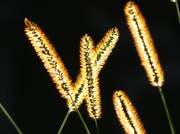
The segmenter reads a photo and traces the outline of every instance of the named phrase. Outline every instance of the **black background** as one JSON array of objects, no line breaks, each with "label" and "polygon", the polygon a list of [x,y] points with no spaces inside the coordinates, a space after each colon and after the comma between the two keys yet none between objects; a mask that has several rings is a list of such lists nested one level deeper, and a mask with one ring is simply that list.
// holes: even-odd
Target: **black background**
[{"label": "black background", "polygon": [[[131,35],[127,27],[123,10],[126,0],[71,0],[67,1],[55,0],[2,0],[0,6],[0,97],[0,101],[24,133],[25,134],[56,134],[68,110],[66,106],[66,102],[59,94],[44,67],[24,33],[24,17],[35,22],[41,27],[57,50],[69,71],[71,78],[75,80],[79,70],[79,42],[81,37],[86,33],[92,36],[96,45],[102,38],[108,29],[116,26],[120,32],[120,39],[99,75],[103,110],[102,118],[98,121],[101,134],[123,134],[124,132],[116,117],[112,101],[112,95],[115,90],[123,90],[129,96],[136,108],[140,117],[143,122],[148,134],[170,134],[170,130],[168,124],[158,90],[150,85],[135,49]],[[162,88],[167,102],[174,126],[177,134],[180,133],[179,126],[180,114],[180,83],[180,35],[179,25],[175,5],[168,0],[148,0],[144,1],[136,0],[147,22],[156,46],[163,69],[165,73],[165,82]],[[69,118],[62,133],[65,134],[75,133],[80,134],[85,134],[85,131],[76,113],[72,113]],[[15,134],[17,133],[13,127],[1,111],[0,114],[0,134]],[[96,134],[93,120],[88,117],[85,104],[81,104],[80,110],[92,134]]]}]

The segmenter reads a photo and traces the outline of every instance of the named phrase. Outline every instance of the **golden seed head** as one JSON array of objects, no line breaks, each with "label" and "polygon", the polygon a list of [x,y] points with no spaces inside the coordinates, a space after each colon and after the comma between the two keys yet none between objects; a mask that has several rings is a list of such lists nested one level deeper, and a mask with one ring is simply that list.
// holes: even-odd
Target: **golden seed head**
[{"label": "golden seed head", "polygon": [[144,67],[150,82],[153,86],[162,86],[164,82],[164,73],[160,64],[158,57],[158,55],[154,46],[154,43],[148,28],[146,23],[145,19],[140,11],[138,6],[134,3],[136,2],[129,1],[125,6],[125,9],[124,9],[128,26],[133,37],[137,51],[141,61],[141,63]]},{"label": "golden seed head", "polygon": [[131,101],[125,93],[126,92],[120,91],[115,91],[113,95],[113,102],[115,110],[116,113],[119,120],[119,121],[123,127],[126,133],[129,134],[146,134],[146,132],[141,121],[140,120],[140,119],[136,111],[136,110]]}]

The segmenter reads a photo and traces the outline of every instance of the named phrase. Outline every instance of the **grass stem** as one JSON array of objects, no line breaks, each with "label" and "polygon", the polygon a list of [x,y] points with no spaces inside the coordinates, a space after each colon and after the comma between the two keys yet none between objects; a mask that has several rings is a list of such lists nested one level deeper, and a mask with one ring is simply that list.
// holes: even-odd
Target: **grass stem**
[{"label": "grass stem", "polygon": [[97,132],[97,134],[100,134],[99,131],[98,123],[97,119],[95,119],[95,123]]},{"label": "grass stem", "polygon": [[179,22],[180,24],[180,12],[178,2],[178,0],[176,0],[175,3],[176,8],[178,17]]},{"label": "grass stem", "polygon": [[158,87],[161,98],[162,102],[163,102],[163,104],[166,114],[169,124],[171,131],[172,134],[175,134],[175,132],[171,119],[168,108],[166,102],[165,98],[163,94],[162,89],[159,85]]},{"label": "grass stem", "polygon": [[87,134],[90,134],[90,132],[81,114],[79,110],[76,108],[76,111],[79,116],[80,119],[85,129]]},{"label": "grass stem", "polygon": [[14,121],[8,113],[1,103],[0,104],[0,108],[5,115],[9,120],[14,127],[18,133],[19,134],[24,134],[22,132]]},{"label": "grass stem", "polygon": [[[90,134],[90,132],[81,114],[78,108],[77,108],[75,103],[71,95],[68,93],[72,101],[73,106],[74,106],[79,117],[85,129],[87,134]],[[71,109],[69,107],[70,111],[71,113]]]},{"label": "grass stem", "polygon": [[66,122],[67,122],[67,120],[71,112],[71,110],[69,109],[63,121],[59,130],[57,134],[61,134],[62,131]]}]

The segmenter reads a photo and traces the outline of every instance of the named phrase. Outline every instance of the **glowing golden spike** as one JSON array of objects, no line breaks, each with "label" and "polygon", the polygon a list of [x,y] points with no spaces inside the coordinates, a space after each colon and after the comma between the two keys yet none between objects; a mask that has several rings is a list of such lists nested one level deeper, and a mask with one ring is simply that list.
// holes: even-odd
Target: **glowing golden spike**
[{"label": "glowing golden spike", "polygon": [[[85,76],[81,75],[82,74],[84,73],[81,73],[80,75],[79,73],[77,80],[74,84],[73,88],[74,90],[73,95],[74,99],[73,97],[74,104],[72,101],[73,100],[68,100],[67,106],[72,110],[70,111],[75,111],[77,107],[78,108],[79,108],[83,101],[87,96],[88,92],[87,94],[87,89],[85,87]],[[76,104],[75,105],[75,106],[72,105]],[[83,79],[84,81],[81,80]]]},{"label": "glowing golden spike", "polygon": [[[87,95],[88,94],[87,89],[85,86],[86,84],[85,85],[86,81],[86,70],[85,66],[86,64],[84,60],[84,53],[81,49],[83,48],[80,46],[80,72],[75,83],[73,84],[74,92],[74,99],[73,97],[74,102],[76,105],[76,107],[74,107],[72,102],[73,101],[69,100],[68,107],[72,109],[73,110],[74,110],[80,106]],[[86,34],[81,38],[81,40],[80,44],[83,44],[81,43],[85,42],[86,38],[91,39],[92,41],[91,37]],[[93,46],[92,42],[91,43]],[[93,52],[93,49],[92,50]]]},{"label": "glowing golden spike", "polygon": [[95,69],[95,63],[93,59],[95,52],[93,47],[94,47],[93,43],[92,38],[87,35],[85,35],[82,39],[80,44],[81,62],[82,68],[84,68],[85,72],[85,88],[88,92],[86,99],[87,105],[87,109],[90,117],[94,119],[97,119],[101,117],[101,104],[100,93],[99,89],[98,76]]},{"label": "glowing golden spike", "polygon": [[152,39],[148,28],[144,17],[143,16],[135,2],[129,1],[125,6],[125,13],[127,22],[132,35],[134,39],[135,45],[138,53],[141,60],[141,63],[144,67],[151,83],[154,86],[162,86],[164,82],[164,73],[159,62],[157,53],[155,49],[153,40]]},{"label": "glowing golden spike", "polygon": [[81,40],[80,55],[81,66],[80,73],[78,76],[77,80],[72,86],[72,82],[64,65],[62,61],[58,55],[56,51],[43,32],[36,24],[32,22],[25,18],[25,23],[27,27],[25,29],[26,34],[31,42],[35,50],[43,62],[45,67],[50,74],[57,86],[57,88],[62,95],[67,101],[68,107],[73,111],[81,105],[82,101],[86,98],[88,110],[89,114],[91,118],[96,119],[100,118],[101,114],[101,103],[98,79],[98,75],[107,58],[111,52],[115,45],[118,39],[119,35],[117,27],[108,31],[102,41],[97,46],[95,50],[91,37],[87,35],[83,36]]},{"label": "glowing golden spike", "polygon": [[[73,111],[80,106],[87,95],[88,94],[87,89],[85,86],[86,84],[85,85],[86,81],[86,70],[85,66],[86,64],[84,60],[84,53],[85,52],[81,51],[81,46],[80,49],[80,72],[75,83],[73,83],[73,85],[74,93],[73,91],[74,96],[73,96],[74,98],[73,99],[76,106],[75,108],[73,105],[73,103],[70,99],[67,104],[69,105],[67,106],[73,110]],[[81,38],[81,40],[80,44],[84,42],[85,42],[86,38],[88,38],[92,40],[91,37],[86,34]],[[90,44],[94,45],[92,43]],[[92,46],[92,47],[93,48],[94,46]],[[93,49],[91,50],[94,51]]]},{"label": "glowing golden spike", "polygon": [[[98,76],[98,75],[103,67],[103,66],[105,63],[105,62],[112,51],[112,50],[115,46],[118,40],[119,36],[119,32],[117,28],[112,28],[107,32],[103,38],[96,47],[93,46],[94,48],[92,53],[94,53],[92,58],[91,58],[93,62],[95,62],[96,75]],[[76,82],[74,85],[75,93],[74,97],[76,98],[72,100],[76,101],[75,102],[77,107],[79,107],[83,101],[84,97],[88,96],[86,90],[83,90],[86,81],[83,80],[85,80],[85,76],[82,74],[85,74],[85,68],[83,68],[84,64],[85,64],[82,59],[84,58],[84,55],[82,54],[80,54],[80,61],[81,65],[80,73]],[[85,42],[83,40],[86,38],[82,37],[81,42]],[[70,102],[68,107],[72,107],[72,102],[71,104]],[[87,37],[89,36],[87,35],[86,35]]]},{"label": "glowing golden spike", "polygon": [[38,25],[30,21],[26,18],[25,21],[26,26],[28,26],[25,29],[26,34],[31,42],[31,43],[35,50],[38,55],[44,64],[44,66],[47,70],[52,78],[54,83],[56,84],[57,88],[63,97],[67,99],[70,99],[70,96],[68,95],[72,95],[72,91],[70,90],[71,86],[71,82],[72,83],[68,73],[62,61],[58,55],[55,49],[50,42],[43,32],[38,26]]},{"label": "glowing golden spike", "polygon": [[141,121],[140,120],[140,119],[136,111],[136,110],[132,104],[131,100],[129,99],[125,93],[126,92],[120,91],[115,91],[113,95],[113,102],[116,113],[119,120],[119,121],[123,127],[125,132],[128,134],[146,134],[146,132]]},{"label": "glowing golden spike", "polygon": [[119,32],[117,28],[113,28],[111,29],[107,32],[103,38],[98,44],[95,49],[96,53],[95,57],[94,58],[96,65],[96,69],[97,73],[99,73],[106,61],[108,57],[112,51],[112,50],[115,46],[119,38]]}]

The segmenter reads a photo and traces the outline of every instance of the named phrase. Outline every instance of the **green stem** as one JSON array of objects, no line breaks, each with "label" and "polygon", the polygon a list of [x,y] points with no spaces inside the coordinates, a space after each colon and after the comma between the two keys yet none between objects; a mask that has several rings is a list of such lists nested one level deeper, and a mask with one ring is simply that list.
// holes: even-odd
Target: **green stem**
[{"label": "green stem", "polygon": [[[63,123],[62,123],[60,128],[57,134],[61,134],[62,131],[66,122],[67,122],[67,120],[71,112],[71,109],[69,109],[63,121]],[[82,116],[79,110],[77,108],[76,111],[78,114],[80,119],[83,124],[83,126],[84,126],[87,133],[87,134],[91,134],[90,133],[88,129]]]},{"label": "green stem", "polygon": [[69,109],[63,121],[63,123],[62,123],[60,128],[57,134],[61,134],[62,131],[66,122],[67,122],[67,120],[71,112],[71,110]]},{"label": "green stem", "polygon": [[[73,106],[74,106],[79,117],[85,129],[87,134],[90,134],[90,132],[81,114],[78,108],[77,108],[75,103],[73,99],[69,93],[68,91],[68,94],[70,97],[72,101]],[[71,113],[71,110],[70,111]]]},{"label": "green stem", "polygon": [[81,114],[79,110],[76,108],[76,112],[77,112],[81,121],[82,122],[87,134],[90,134],[90,132]]},{"label": "green stem", "polygon": [[5,115],[9,120],[14,127],[18,133],[19,134],[24,134],[22,132],[16,124],[8,113],[5,109],[1,103],[0,104],[0,108]]},{"label": "green stem", "polygon": [[169,124],[171,131],[172,134],[175,134],[174,127],[173,126],[169,112],[166,102],[165,98],[163,94],[162,89],[159,85],[158,87],[159,91],[161,98],[161,99],[163,103],[163,104],[166,114]]},{"label": "green stem", "polygon": [[180,12],[178,2],[178,0],[176,0],[175,3],[176,8],[178,17],[179,22],[180,24]]},{"label": "green stem", "polygon": [[100,134],[99,131],[98,123],[97,119],[95,119],[95,123],[97,132],[97,134]]}]

